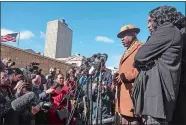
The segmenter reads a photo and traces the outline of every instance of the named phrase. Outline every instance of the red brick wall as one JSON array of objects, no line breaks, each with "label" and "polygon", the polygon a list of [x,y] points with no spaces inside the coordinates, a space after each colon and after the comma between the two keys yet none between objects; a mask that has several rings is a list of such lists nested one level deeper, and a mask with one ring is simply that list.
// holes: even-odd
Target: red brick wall
[{"label": "red brick wall", "polygon": [[16,63],[15,67],[22,68],[26,68],[26,66],[28,66],[31,62],[35,62],[40,63],[39,68],[41,68],[43,70],[43,74],[48,74],[50,67],[55,67],[59,69],[61,69],[62,73],[64,73],[65,75],[66,70],[70,68],[72,66],[70,65],[57,60],[42,56],[42,55],[35,54],[28,52],[25,51],[21,49],[19,49],[15,47],[10,46],[2,44],[1,45],[1,52],[0,50],[1,59],[4,58],[9,57]]}]

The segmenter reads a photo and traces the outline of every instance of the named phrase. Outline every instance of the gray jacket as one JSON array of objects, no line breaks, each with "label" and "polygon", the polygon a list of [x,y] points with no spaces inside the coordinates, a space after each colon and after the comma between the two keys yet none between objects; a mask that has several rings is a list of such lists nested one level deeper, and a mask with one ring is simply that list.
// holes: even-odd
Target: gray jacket
[{"label": "gray jacket", "polygon": [[140,73],[138,77],[135,82],[133,94],[133,99],[135,112],[136,114],[147,115],[157,118],[167,119],[166,120],[171,122],[176,100],[180,81],[181,65],[182,52],[182,48],[183,42],[182,42],[180,30],[176,28],[173,24],[169,23],[165,23],[157,29],[151,36],[148,40],[139,50],[135,57],[134,66],[139,69]]}]

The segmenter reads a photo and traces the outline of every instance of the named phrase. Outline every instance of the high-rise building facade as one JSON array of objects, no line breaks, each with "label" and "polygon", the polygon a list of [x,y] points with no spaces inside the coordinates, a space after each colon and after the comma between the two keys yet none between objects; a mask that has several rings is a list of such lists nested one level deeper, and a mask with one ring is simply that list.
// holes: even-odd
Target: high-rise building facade
[{"label": "high-rise building facade", "polygon": [[65,58],[71,56],[72,44],[72,36],[73,32],[72,31],[65,22],[64,20],[55,20],[47,23],[46,39],[45,44],[45,50],[44,55],[51,58]]}]

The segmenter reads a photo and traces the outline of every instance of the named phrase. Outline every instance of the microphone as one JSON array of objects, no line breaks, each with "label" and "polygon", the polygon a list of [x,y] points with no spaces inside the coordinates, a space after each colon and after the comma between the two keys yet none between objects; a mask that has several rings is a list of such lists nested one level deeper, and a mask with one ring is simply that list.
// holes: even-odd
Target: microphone
[{"label": "microphone", "polygon": [[18,98],[11,102],[11,104],[12,108],[16,111],[19,111],[23,109],[28,106],[32,105],[33,103],[37,103],[38,101],[37,97],[34,92],[30,92],[26,94],[25,94],[22,96]]},{"label": "microphone", "polygon": [[100,60],[96,59],[92,62],[92,65],[89,71],[89,74],[92,75],[95,73],[97,69],[99,69],[100,64]]}]

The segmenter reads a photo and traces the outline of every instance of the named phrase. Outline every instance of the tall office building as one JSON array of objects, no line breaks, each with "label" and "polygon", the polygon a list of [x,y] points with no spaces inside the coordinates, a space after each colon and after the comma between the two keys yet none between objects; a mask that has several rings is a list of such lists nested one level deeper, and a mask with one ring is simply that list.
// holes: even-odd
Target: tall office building
[{"label": "tall office building", "polygon": [[46,39],[45,44],[45,50],[44,55],[51,58],[65,58],[71,56],[72,44],[72,31],[65,22],[65,20],[55,20],[47,23]]}]

